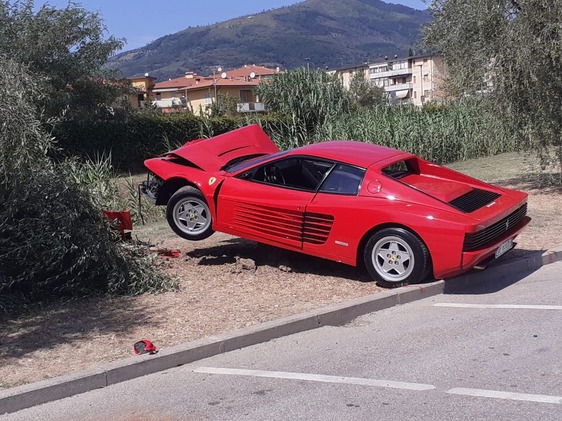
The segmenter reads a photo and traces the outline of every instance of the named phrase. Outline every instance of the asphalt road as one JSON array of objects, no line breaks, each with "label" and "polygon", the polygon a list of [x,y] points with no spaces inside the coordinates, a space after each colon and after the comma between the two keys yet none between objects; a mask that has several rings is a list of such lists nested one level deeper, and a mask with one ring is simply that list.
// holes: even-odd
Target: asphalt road
[{"label": "asphalt road", "polygon": [[491,284],[458,293],[440,295],[370,314],[342,327],[324,327],[199,361],[191,364],[3,416],[1,420],[356,420],[562,420],[562,261],[544,267],[527,277],[495,287]]}]

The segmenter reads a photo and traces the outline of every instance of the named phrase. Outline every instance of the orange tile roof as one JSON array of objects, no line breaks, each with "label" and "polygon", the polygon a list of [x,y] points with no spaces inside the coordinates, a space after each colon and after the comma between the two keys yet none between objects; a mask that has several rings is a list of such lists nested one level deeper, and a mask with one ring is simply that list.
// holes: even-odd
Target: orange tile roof
[{"label": "orange tile roof", "polygon": [[[219,86],[258,86],[260,77],[273,75],[279,73],[279,69],[272,69],[261,66],[247,65],[246,66],[228,71],[228,70],[216,73],[213,80],[213,75],[207,76],[202,76],[192,73],[186,73],[186,76],[176,78],[165,81],[159,82],[154,85],[154,90],[165,89],[175,89],[179,90],[192,89],[199,89],[205,87],[214,86],[215,82]],[[250,78],[253,72],[255,78]]]},{"label": "orange tile roof", "polygon": [[[207,78],[201,76],[195,75],[192,77],[181,77],[161,82],[155,83],[154,89],[183,89],[188,88],[193,85],[198,83],[203,80],[206,80]],[[213,79],[208,79],[211,81]]]},{"label": "orange tile roof", "polygon": [[226,77],[230,79],[249,79],[252,72],[257,79],[262,76],[268,76],[273,75],[279,73],[279,70],[267,68],[263,66],[250,65],[246,65],[243,67],[214,74],[217,77],[221,77],[222,73],[226,74]]}]

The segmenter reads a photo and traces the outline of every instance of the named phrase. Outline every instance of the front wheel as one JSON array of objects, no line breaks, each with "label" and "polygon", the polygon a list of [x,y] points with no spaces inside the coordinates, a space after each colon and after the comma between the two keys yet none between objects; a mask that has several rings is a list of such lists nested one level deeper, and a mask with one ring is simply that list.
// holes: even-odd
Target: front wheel
[{"label": "front wheel", "polygon": [[167,219],[170,226],[177,235],[189,240],[201,240],[207,238],[213,234],[212,225],[212,219],[210,210],[204,197],[198,189],[190,186],[185,186],[172,195],[167,205]]},{"label": "front wheel", "polygon": [[364,261],[369,274],[379,285],[389,288],[397,287],[413,283],[419,283],[425,279],[429,271],[429,254],[426,246],[416,235],[402,228],[386,228],[375,233],[370,237],[364,250]]}]

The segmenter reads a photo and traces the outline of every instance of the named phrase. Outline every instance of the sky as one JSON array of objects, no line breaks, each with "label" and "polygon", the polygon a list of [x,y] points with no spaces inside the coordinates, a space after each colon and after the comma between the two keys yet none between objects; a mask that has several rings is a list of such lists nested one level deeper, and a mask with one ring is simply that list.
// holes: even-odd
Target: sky
[{"label": "sky", "polygon": [[[84,8],[93,12],[99,12],[108,30],[108,35],[126,39],[125,51],[141,47],[165,35],[169,35],[190,27],[208,25],[267,10],[295,4],[303,0],[213,0],[208,3],[204,1],[182,0],[166,0],[159,2],[155,0],[136,0],[132,1],[118,0],[73,0],[74,3],[79,3]],[[386,0],[387,3],[395,3],[421,10],[428,8],[423,0]],[[35,0],[35,5],[39,7],[46,3],[58,8],[64,8],[70,0]]]}]

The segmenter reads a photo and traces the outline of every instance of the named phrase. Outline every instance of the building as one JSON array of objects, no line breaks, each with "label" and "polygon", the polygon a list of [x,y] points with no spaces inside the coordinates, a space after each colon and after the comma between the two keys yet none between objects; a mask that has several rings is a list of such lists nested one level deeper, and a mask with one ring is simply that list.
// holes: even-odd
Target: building
[{"label": "building", "polygon": [[443,99],[442,83],[446,70],[440,56],[436,54],[429,54],[403,58],[393,57],[395,58],[369,64],[369,78],[375,86],[383,87],[387,93],[390,104],[409,103],[420,107],[430,101],[437,102]]},{"label": "building", "polygon": [[209,76],[201,76],[193,72],[186,72],[184,76],[153,84],[152,88],[148,91],[146,95],[154,106],[161,108],[165,112],[172,112],[184,110],[188,110],[196,115],[209,112],[211,105],[222,97],[230,96],[236,100],[237,112],[261,112],[265,111],[263,103],[260,103],[254,91],[260,82],[280,72],[279,68],[271,69],[261,66],[247,65],[240,68],[228,71],[218,68],[216,73]]},{"label": "building", "polygon": [[134,108],[142,108],[146,105],[147,101],[151,101],[151,94],[154,87],[156,78],[152,77],[147,74],[143,76],[136,76],[129,79],[133,88],[136,90],[136,95],[130,96],[131,106]]},{"label": "building", "polygon": [[356,75],[359,74],[366,80],[369,80],[369,66],[367,62],[362,65],[348,67],[344,67],[333,70],[327,71],[328,74],[333,75],[338,75],[345,89],[350,89],[351,85],[351,82]]}]

